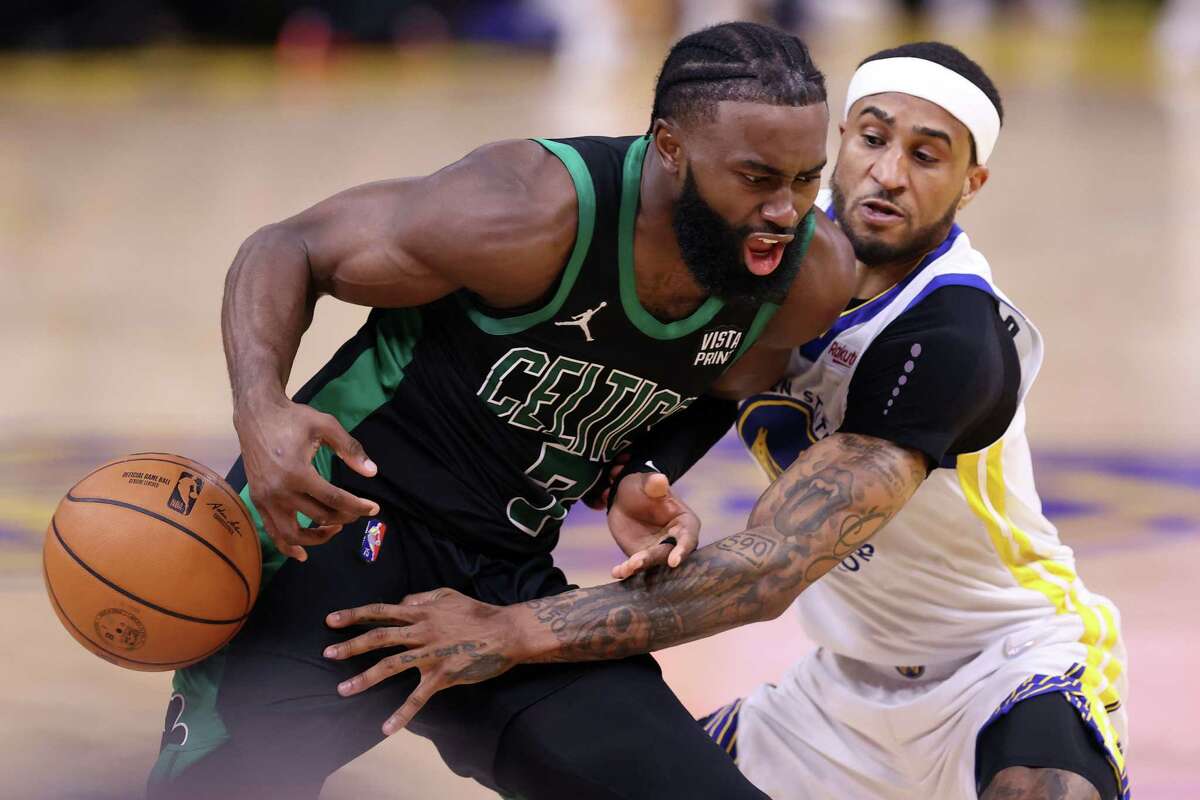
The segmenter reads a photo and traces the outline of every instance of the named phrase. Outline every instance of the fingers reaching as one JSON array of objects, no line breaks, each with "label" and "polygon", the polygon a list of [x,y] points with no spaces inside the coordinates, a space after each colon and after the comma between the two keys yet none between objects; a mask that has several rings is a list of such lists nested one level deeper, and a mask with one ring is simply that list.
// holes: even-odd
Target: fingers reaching
[{"label": "fingers reaching", "polygon": [[308,496],[312,501],[328,508],[335,517],[328,520],[349,523],[365,516],[376,516],[379,512],[379,505],[373,501],[356,496],[326,481],[313,469],[296,487],[296,492]]},{"label": "fingers reaching", "polygon": [[323,441],[334,451],[343,462],[357,473],[365,477],[372,477],[377,474],[378,469],[374,462],[370,460],[361,444],[345,430],[335,417],[331,415],[325,415],[321,432]]},{"label": "fingers reaching", "polygon": [[443,687],[437,686],[435,680],[423,678],[399,709],[395,712],[383,723],[382,730],[385,736],[389,736],[405,728],[434,694]]},{"label": "fingers reaching", "polygon": [[612,571],[612,577],[619,580],[623,580],[657,566],[669,563],[669,558],[678,546],[679,537],[686,537],[685,529],[681,526],[674,526],[667,531],[665,536],[657,543],[633,554],[624,562],[614,567]]},{"label": "fingers reaching", "polygon": [[677,568],[698,546],[698,531],[690,527],[685,527],[681,532],[667,559],[667,563],[670,568]]},{"label": "fingers reaching", "polygon": [[329,646],[322,652],[325,657],[334,660],[344,660],[374,650],[401,646],[409,648],[419,647],[424,642],[426,631],[419,623],[401,627],[377,627],[359,636],[336,645]]},{"label": "fingers reaching", "polygon": [[358,694],[399,673],[418,666],[418,662],[428,655],[424,649],[416,649],[403,652],[383,658],[367,670],[338,684],[337,691],[344,697]]},{"label": "fingers reaching", "polygon": [[359,625],[384,622],[395,623],[411,623],[419,621],[424,617],[420,609],[410,606],[382,603],[373,603],[361,607],[333,612],[326,616],[326,623],[329,627],[342,628]]}]

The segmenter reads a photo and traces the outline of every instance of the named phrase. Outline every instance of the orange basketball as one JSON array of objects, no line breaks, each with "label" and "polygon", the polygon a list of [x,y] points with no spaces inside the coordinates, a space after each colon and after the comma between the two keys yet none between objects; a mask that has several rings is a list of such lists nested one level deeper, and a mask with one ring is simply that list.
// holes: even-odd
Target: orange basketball
[{"label": "orange basketball", "polygon": [[58,505],[47,532],[43,552],[44,579],[52,605],[67,631],[86,648],[113,664],[141,671],[172,670],[197,662],[225,645],[244,623],[258,594],[261,574],[261,553],[256,531],[243,504],[226,482],[206,467],[178,455],[141,452],[108,462],[77,482]]}]

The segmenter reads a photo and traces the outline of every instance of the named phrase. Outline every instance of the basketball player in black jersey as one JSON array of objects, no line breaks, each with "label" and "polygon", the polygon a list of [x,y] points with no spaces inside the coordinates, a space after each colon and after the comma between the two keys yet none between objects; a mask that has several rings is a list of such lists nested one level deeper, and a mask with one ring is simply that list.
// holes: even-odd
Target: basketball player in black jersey
[{"label": "basketball player in black jersey", "polygon": [[[328,613],[445,586],[498,606],[552,595],[570,589],[551,557],[562,518],[620,452],[677,424],[722,433],[735,413],[730,400],[767,387],[780,376],[791,348],[826,329],[851,295],[854,254],[831,223],[812,209],[824,160],[828,116],[823,79],[799,39],[761,26],[738,22],[692,34],[672,48],[659,78],[649,136],[513,141],[488,145],[428,177],[375,183],[351,189],[248,238],[228,274],[222,320],[242,456],[229,476],[256,518],[264,548],[264,587],[255,610],[228,650],[176,675],[158,760],[150,779],[151,797],[316,797],[327,775],[383,739],[387,717],[417,687],[419,674],[411,670],[366,692],[342,697],[337,687],[378,659],[328,660],[321,653],[346,635],[324,624]],[[439,692],[408,727],[433,741],[450,768],[500,792],[525,798],[762,797],[698,728],[664,683],[652,658],[642,657],[601,664],[515,667],[496,680]],[[321,294],[374,308],[363,327],[291,401],[283,393],[300,339]],[[628,554],[651,549],[666,558],[659,526],[630,519],[613,532]],[[507,666],[500,654],[463,642],[460,683]]]}]

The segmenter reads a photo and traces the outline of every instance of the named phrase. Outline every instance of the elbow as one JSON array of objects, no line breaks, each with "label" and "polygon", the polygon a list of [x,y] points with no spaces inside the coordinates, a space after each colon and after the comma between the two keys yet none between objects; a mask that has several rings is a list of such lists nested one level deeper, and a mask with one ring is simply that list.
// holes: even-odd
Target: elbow
[{"label": "elbow", "polygon": [[774,620],[780,617],[792,604],[794,597],[788,596],[768,597],[763,606],[755,622],[766,622]]},{"label": "elbow", "polygon": [[294,256],[296,252],[303,253],[307,261],[307,247],[300,232],[286,222],[279,222],[263,226],[250,235],[242,244],[235,265],[252,253],[287,253]]},{"label": "elbow", "polygon": [[747,521],[747,528],[750,529],[770,526],[773,520],[774,515],[769,503],[760,498],[753,508]]},{"label": "elbow", "polygon": [[261,227],[244,240],[226,276],[226,289],[235,283],[238,274],[248,268],[255,270],[266,267],[276,270],[292,264],[296,270],[303,269],[310,287],[316,283],[316,277],[313,273],[307,245],[301,231],[286,221]]}]

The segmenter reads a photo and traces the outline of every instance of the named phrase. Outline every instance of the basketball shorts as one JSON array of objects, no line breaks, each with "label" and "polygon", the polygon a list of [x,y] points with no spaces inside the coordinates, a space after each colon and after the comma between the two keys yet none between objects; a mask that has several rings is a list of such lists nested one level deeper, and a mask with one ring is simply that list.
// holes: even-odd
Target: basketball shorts
[{"label": "basketball shorts", "polygon": [[[978,655],[921,667],[868,664],[818,648],[797,663],[777,685],[765,685],[701,720],[702,728],[735,758],[740,769],[774,800],[844,800],[849,797],[876,800],[973,800],[999,770],[1009,766],[1053,767],[1081,774],[1108,795],[1101,800],[1130,797],[1125,768],[1126,713],[1116,702],[1106,709],[1099,697],[1087,648],[1078,641],[1082,627],[1074,616],[1062,615],[1014,633]],[[1055,753],[1044,727],[1049,720],[1062,734],[1061,747]],[[1066,701],[1062,704],[1022,705],[1051,695]],[[1064,721],[1064,707],[1075,716],[1075,730]],[[991,751],[977,760],[977,742]],[[1027,739],[1019,729],[1038,726]],[[1123,675],[1116,690],[1123,696]]]},{"label": "basketball shorts", "polygon": [[[360,631],[336,631],[323,624],[328,612],[375,602],[398,602],[407,595],[446,585],[485,602],[504,605],[571,589],[549,556],[512,560],[473,552],[435,533],[434,525],[384,508],[380,517],[348,525],[327,544],[308,548],[308,561],[282,560],[264,545],[265,570],[273,569],[245,626],[221,653],[175,674],[157,761],[149,779],[149,798],[316,799],[327,776],[382,740],[381,725],[419,682],[416,669],[402,673],[361,694],[345,699],[336,693],[337,683],[371,666],[389,651],[374,652],[345,663],[323,658],[324,647],[350,638]],[[450,769],[508,797],[537,798],[764,798],[701,730],[663,681],[656,662],[648,655],[608,663],[519,666],[490,681],[438,692],[413,721],[408,730],[432,740]],[[404,775],[396,774],[396,796],[405,796]]]}]

